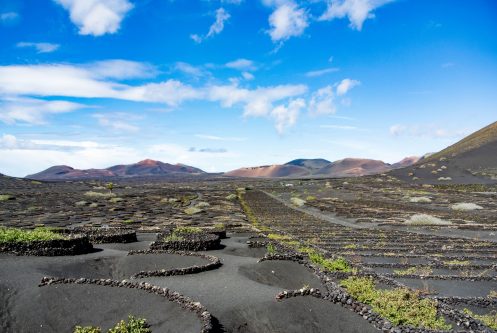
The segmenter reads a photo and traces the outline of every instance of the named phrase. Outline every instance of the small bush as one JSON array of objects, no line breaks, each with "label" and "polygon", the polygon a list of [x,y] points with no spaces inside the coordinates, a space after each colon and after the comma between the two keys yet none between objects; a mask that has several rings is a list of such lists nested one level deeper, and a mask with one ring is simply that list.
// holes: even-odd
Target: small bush
[{"label": "small bush", "polygon": [[268,238],[273,240],[282,241],[288,241],[292,239],[288,236],[279,234],[271,233],[269,235],[268,233]]},{"label": "small bush", "polygon": [[445,221],[436,217],[430,215],[424,214],[417,214],[412,216],[409,220],[405,221],[405,224],[414,225],[449,225],[452,223],[449,221]]},{"label": "small bush", "polygon": [[347,289],[350,295],[357,299],[358,301],[371,306],[374,312],[387,319],[395,325],[407,325],[411,326],[437,330],[448,330],[452,327],[444,321],[444,317],[437,317],[437,301],[429,299],[422,299],[419,292],[413,292],[404,288],[398,288],[390,290],[381,290],[377,289],[372,278],[368,277],[351,277],[341,281],[341,286]]},{"label": "small bush", "polygon": [[84,206],[88,203],[85,201],[79,201],[74,204],[77,206]]},{"label": "small bush", "polygon": [[202,212],[203,210],[197,207],[189,207],[184,210],[184,213],[188,215],[194,215]]},{"label": "small bush", "polygon": [[105,193],[93,191],[88,191],[83,194],[86,196],[92,198],[110,198],[115,196],[115,194],[109,192]]},{"label": "small bush", "polygon": [[15,228],[0,227],[0,243],[15,242],[19,242],[42,241],[49,240],[66,239],[66,237],[59,233],[54,232],[47,228],[40,227],[33,230],[27,230]]},{"label": "small bush", "polygon": [[474,318],[475,319],[479,320],[492,329],[497,330],[497,311],[491,311],[489,314],[485,315],[479,315],[474,313],[468,309],[464,309],[464,313]]},{"label": "small bush", "polygon": [[225,230],[226,228],[225,224],[221,223],[218,223],[214,224],[214,229],[219,230]]},{"label": "small bush", "polygon": [[428,197],[411,197],[410,199],[409,197],[409,202],[414,203],[430,203],[433,201]]},{"label": "small bush", "polygon": [[306,201],[302,199],[296,197],[292,197],[290,201],[291,201],[292,204],[298,207],[301,207],[305,205]]},{"label": "small bush", "polygon": [[83,327],[81,326],[76,326],[74,330],[74,333],[101,333],[101,329],[100,327],[88,326]]},{"label": "small bush", "polygon": [[308,196],[307,196],[305,200],[309,202],[317,200],[318,199],[314,196],[310,195]]},{"label": "small bush", "polygon": [[492,290],[488,293],[490,294],[486,297],[491,298],[497,298],[497,291],[493,290]]},{"label": "small bush", "polygon": [[182,227],[177,227],[173,232],[173,234],[194,234],[201,233],[202,231],[202,229],[197,227],[189,227],[186,226]]},{"label": "small bush", "polygon": [[233,201],[237,199],[237,196],[235,194],[231,194],[227,196],[226,195],[225,199],[231,201]]},{"label": "small bush", "polygon": [[167,242],[172,241],[183,241],[184,239],[184,237],[174,234],[170,234],[172,235],[169,235],[163,238],[163,241]]},{"label": "small bush", "polygon": [[458,203],[451,206],[452,211],[453,210],[460,211],[466,211],[479,210],[484,208],[474,203]]},{"label": "small bush", "polygon": [[113,328],[109,329],[108,333],[151,333],[149,326],[146,322],[146,320],[141,318],[136,318],[130,315],[127,322],[122,320]]},{"label": "small bush", "polygon": [[465,261],[457,260],[451,260],[449,261],[445,261],[443,262],[447,265],[453,265],[466,266],[470,265],[470,261],[464,260]]},{"label": "small bush", "polygon": [[270,254],[275,254],[276,252],[276,247],[272,244],[271,243],[267,245],[267,252]]},{"label": "small bush", "polygon": [[113,198],[109,199],[109,202],[113,203],[117,203],[122,201],[125,199],[118,197],[111,197]]},{"label": "small bush", "polygon": [[352,272],[352,269],[348,262],[342,257],[333,260],[331,259],[327,259],[322,255],[314,251],[309,253],[309,259],[314,263],[320,266],[324,269],[330,271]]},{"label": "small bush", "polygon": [[14,197],[10,195],[4,194],[0,194],[0,201],[6,201],[14,199]]},{"label": "small bush", "polygon": [[195,206],[195,207],[200,208],[205,208],[210,207],[210,204],[207,202],[198,202]]}]

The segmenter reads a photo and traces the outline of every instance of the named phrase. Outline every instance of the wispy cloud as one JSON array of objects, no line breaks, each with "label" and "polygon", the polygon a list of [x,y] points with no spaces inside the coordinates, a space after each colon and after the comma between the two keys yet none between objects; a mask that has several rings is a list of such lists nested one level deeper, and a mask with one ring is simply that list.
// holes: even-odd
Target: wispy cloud
[{"label": "wispy cloud", "polygon": [[224,30],[225,22],[230,19],[231,15],[222,7],[217,9],[215,13],[215,21],[210,27],[208,33],[204,36],[197,34],[191,34],[190,37],[194,42],[198,43],[202,43],[206,39],[213,37],[218,34],[219,34]]},{"label": "wispy cloud", "polygon": [[212,135],[202,134],[195,134],[195,137],[208,140],[217,141],[236,141],[234,142],[246,141],[247,139],[248,138],[234,137],[225,137]]},{"label": "wispy cloud", "polygon": [[242,71],[254,71],[258,69],[258,68],[254,62],[254,61],[248,59],[242,58],[241,58],[229,62],[225,64],[225,67]]},{"label": "wispy cloud", "polygon": [[321,128],[330,129],[349,130],[358,130],[359,128],[354,126],[340,125],[322,125],[318,126]]},{"label": "wispy cloud", "polygon": [[305,74],[308,77],[317,77],[325,75],[331,73],[338,72],[339,70],[340,69],[335,67],[331,67],[329,68],[325,68],[320,70],[310,71]]},{"label": "wispy cloud", "polygon": [[125,16],[133,7],[132,3],[127,0],[53,0],[69,11],[70,19],[79,29],[79,34],[86,35],[101,36],[107,34],[112,34],[118,31]]},{"label": "wispy cloud", "polygon": [[0,23],[7,23],[15,21],[19,18],[19,14],[17,12],[13,12],[12,11],[8,12],[4,12],[0,13]]},{"label": "wispy cloud", "polygon": [[471,132],[466,129],[452,130],[438,126],[434,124],[416,124],[410,125],[398,124],[390,126],[389,130],[390,134],[394,136],[410,136],[417,137],[440,138],[456,138],[463,137],[467,135]]},{"label": "wispy cloud", "polygon": [[340,96],[345,95],[348,91],[356,86],[360,85],[360,82],[356,80],[350,79],[346,78],[348,79],[343,79],[338,85],[336,89],[336,92],[338,96]]},{"label": "wispy cloud", "polygon": [[130,123],[132,121],[134,121],[140,118],[135,115],[126,113],[106,113],[104,114],[100,113],[98,114],[94,114],[93,116],[98,122],[100,126],[107,128],[113,131],[122,132],[127,132],[136,133],[141,129],[139,127]]},{"label": "wispy cloud", "polygon": [[0,121],[9,124],[15,124],[16,122],[20,122],[32,124],[42,124],[46,122],[46,117],[50,115],[69,112],[84,108],[87,106],[77,103],[58,100],[53,100],[47,101],[33,98],[17,97],[5,97],[0,99]]},{"label": "wispy cloud", "polygon": [[32,48],[36,49],[37,53],[50,53],[56,51],[60,46],[59,44],[47,43],[43,43],[23,42],[19,42],[18,44],[17,42],[17,47],[24,48]]},{"label": "wispy cloud", "polygon": [[350,23],[350,28],[361,31],[364,23],[367,19],[375,18],[374,12],[377,8],[396,0],[330,0],[326,10],[319,18],[319,20],[324,21],[347,17]]}]

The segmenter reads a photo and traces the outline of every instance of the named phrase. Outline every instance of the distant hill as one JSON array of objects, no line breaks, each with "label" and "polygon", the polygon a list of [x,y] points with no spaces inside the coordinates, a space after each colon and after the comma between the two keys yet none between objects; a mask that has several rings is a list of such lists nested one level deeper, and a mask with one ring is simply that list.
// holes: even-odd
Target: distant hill
[{"label": "distant hill", "polygon": [[330,161],[323,159],[296,159],[289,162],[285,163],[285,165],[291,165],[303,167],[309,169],[320,169],[324,167],[325,167],[331,163]]},{"label": "distant hill", "polygon": [[411,157],[403,160],[393,165],[388,164],[381,161],[369,159],[349,158],[333,162],[323,159],[296,159],[282,165],[275,165],[251,167],[237,169],[226,173],[223,175],[237,177],[252,177],[273,178],[286,177],[290,178],[311,177],[351,177],[376,174],[389,171],[396,167],[406,166],[416,162],[419,158]]},{"label": "distant hill", "polygon": [[421,159],[415,164],[406,168],[392,171],[392,174],[404,180],[425,183],[445,183],[449,182],[456,183],[480,183],[497,182],[497,121],[488,126],[470,135],[437,153],[431,154]]},{"label": "distant hill", "polygon": [[181,164],[171,164],[153,160],[147,159],[137,163],[126,165],[118,165],[103,169],[88,169],[84,170],[76,169],[66,165],[54,166],[38,173],[26,176],[26,178],[38,180],[60,180],[93,179],[119,177],[136,177],[159,176],[179,175],[183,174],[187,175],[200,174],[206,173],[200,169]]}]

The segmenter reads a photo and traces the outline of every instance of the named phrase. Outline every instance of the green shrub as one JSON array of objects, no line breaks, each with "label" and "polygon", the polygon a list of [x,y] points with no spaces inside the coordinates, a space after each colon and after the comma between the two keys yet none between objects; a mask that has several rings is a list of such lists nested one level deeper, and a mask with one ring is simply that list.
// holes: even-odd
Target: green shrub
[{"label": "green shrub", "polygon": [[192,234],[201,233],[202,231],[202,229],[197,227],[190,227],[184,226],[186,227],[176,227],[174,231],[173,230],[173,234]]},{"label": "green shrub", "polygon": [[267,252],[270,254],[275,254],[276,252],[276,247],[272,244],[271,243],[267,245]]},{"label": "green shrub", "polygon": [[227,200],[232,201],[233,201],[237,199],[237,195],[235,194],[230,194],[224,198]]},{"label": "green shrub", "polygon": [[0,194],[0,201],[5,201],[12,200],[14,197],[10,195],[4,194]]},{"label": "green shrub", "polygon": [[29,230],[14,228],[0,227],[0,243],[15,242],[22,242],[39,241],[48,240],[65,239],[68,238],[59,233],[54,232],[48,228],[39,227],[33,230]]},{"label": "green shrub", "polygon": [[74,333],[101,333],[101,329],[100,327],[86,326],[84,327],[80,326],[76,326],[74,330]]},{"label": "green shrub", "polygon": [[309,202],[317,200],[318,199],[314,196],[310,195],[308,196],[307,196],[305,200]]},{"label": "green shrub", "polygon": [[197,207],[190,207],[188,208],[187,208],[183,211],[188,215],[192,215],[197,214],[203,211],[201,210],[203,209],[201,209]]},{"label": "green shrub", "polygon": [[312,251],[308,253],[310,261],[320,266],[324,269],[330,271],[352,272],[352,268],[348,262],[344,258],[340,257],[333,259],[327,259],[322,255],[312,250]]},{"label": "green shrub", "polygon": [[214,224],[214,229],[219,230],[225,230],[226,228],[225,224],[221,223],[218,223]]},{"label": "green shrub", "polygon": [[184,237],[177,235],[173,233],[173,234],[167,236],[162,239],[166,242],[171,241],[180,241],[184,240]]},{"label": "green shrub", "polygon": [[125,199],[118,197],[113,197],[109,199],[109,202],[113,203],[117,203],[122,201]]},{"label": "green shrub", "polygon": [[94,191],[88,191],[83,194],[86,196],[92,198],[110,198],[115,196],[115,194],[109,192],[107,193],[98,192]]},{"label": "green shrub", "polygon": [[397,288],[390,290],[381,290],[377,289],[373,280],[371,277],[351,277],[341,281],[341,286],[347,289],[350,295],[360,302],[370,305],[374,312],[387,319],[395,325],[408,325],[414,327],[419,327],[437,330],[448,330],[452,327],[445,322],[444,318],[437,316],[437,302],[434,300],[421,298],[419,291],[413,292],[405,288]]},{"label": "green shrub", "polygon": [[128,322],[122,320],[113,328],[109,329],[108,333],[151,333],[149,326],[146,322],[146,320],[141,318],[136,318],[130,315],[128,318]]},{"label": "green shrub", "polygon": [[497,311],[492,311],[488,314],[486,315],[479,315],[474,313],[468,309],[464,309],[464,313],[482,322],[487,326],[495,330],[497,330]]}]

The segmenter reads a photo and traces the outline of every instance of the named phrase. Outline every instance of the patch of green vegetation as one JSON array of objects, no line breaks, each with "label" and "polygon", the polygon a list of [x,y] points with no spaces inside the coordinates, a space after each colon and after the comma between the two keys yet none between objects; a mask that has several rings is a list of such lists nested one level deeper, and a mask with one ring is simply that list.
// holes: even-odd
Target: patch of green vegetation
[{"label": "patch of green vegetation", "polygon": [[344,246],[344,249],[357,249],[357,245],[355,244],[348,244]]},{"label": "patch of green vegetation", "polygon": [[314,263],[320,266],[324,269],[329,271],[352,272],[353,270],[349,263],[345,259],[341,257],[334,259],[327,259],[322,255],[312,250],[313,251],[308,253],[309,259]]},{"label": "patch of green vegetation", "polygon": [[113,198],[109,199],[109,202],[113,203],[117,203],[122,201],[125,199],[118,197],[111,197]]},{"label": "patch of green vegetation", "polygon": [[306,254],[313,253],[316,251],[312,248],[310,247],[300,246],[302,247],[298,247],[297,250],[298,252]]},{"label": "patch of green vegetation", "polygon": [[172,234],[174,234],[178,235],[179,234],[197,234],[202,232],[202,229],[197,227],[192,227],[184,226],[182,227],[176,227]]},{"label": "patch of green vegetation", "polygon": [[30,184],[38,185],[42,184],[42,182],[34,180],[30,182],[32,183]]},{"label": "patch of green vegetation", "polygon": [[83,194],[86,196],[92,198],[110,198],[115,196],[115,194],[109,192],[107,193],[92,191],[88,191]]},{"label": "patch of green vegetation", "polygon": [[101,329],[100,327],[88,326],[83,327],[81,326],[76,326],[74,330],[74,333],[101,333]]},{"label": "patch of green vegetation", "polygon": [[198,202],[195,206],[195,207],[200,208],[205,208],[210,207],[210,204],[207,202]]},{"label": "patch of green vegetation", "polygon": [[448,330],[452,327],[445,322],[444,318],[437,316],[437,302],[434,300],[421,298],[419,291],[413,292],[405,288],[397,288],[390,290],[383,290],[377,289],[373,280],[371,277],[357,277],[353,276],[341,281],[341,286],[347,289],[350,295],[357,299],[358,301],[371,306],[372,310],[387,319],[395,325],[406,325],[438,330]]},{"label": "patch of green vegetation", "polygon": [[479,320],[492,329],[497,330],[497,311],[491,311],[489,314],[485,315],[479,315],[474,313],[468,309],[464,309],[464,313],[474,318],[475,319]]},{"label": "patch of green vegetation", "polygon": [[223,223],[218,223],[214,224],[214,229],[219,230],[225,230],[226,228],[225,224]]},{"label": "patch of green vegetation", "polygon": [[184,239],[184,237],[177,235],[173,233],[173,234],[167,236],[163,238],[163,241],[167,242],[172,241],[183,241]]},{"label": "patch of green vegetation", "polygon": [[192,215],[197,214],[203,211],[203,210],[197,207],[189,207],[184,210],[184,213],[188,215]]},{"label": "patch of green vegetation", "polygon": [[5,201],[12,200],[14,197],[10,195],[4,194],[0,194],[0,202],[3,201]]},{"label": "patch of green vegetation", "polygon": [[42,227],[36,228],[33,230],[28,230],[16,228],[0,227],[0,243],[15,242],[43,241],[47,240],[68,239],[64,235],[55,232],[51,229]]},{"label": "patch of green vegetation", "polygon": [[394,270],[394,273],[401,276],[410,275],[428,275],[432,274],[433,270],[429,267],[411,267],[406,269],[400,270]]},{"label": "patch of green vegetation", "polygon": [[77,206],[84,206],[88,203],[85,201],[79,201],[74,204]]},{"label": "patch of green vegetation", "polygon": [[280,241],[289,241],[292,239],[288,236],[274,233],[270,233],[269,235],[268,233],[268,238],[273,240]]},{"label": "patch of green vegetation", "polygon": [[129,224],[138,223],[138,222],[132,219],[126,219],[128,220],[124,220],[123,223],[125,224]]},{"label": "patch of green vegetation", "polygon": [[274,245],[270,243],[270,244],[267,245],[267,250],[268,254],[275,254],[277,250],[275,246]]},{"label": "patch of green vegetation", "polygon": [[108,333],[152,333],[145,319],[141,318],[136,318],[130,315],[127,322],[122,320],[113,328],[109,329]]},{"label": "patch of green vegetation", "polygon": [[227,200],[232,201],[233,201],[237,199],[237,198],[236,194],[230,194],[224,198]]},{"label": "patch of green vegetation", "polygon": [[316,196],[308,195],[305,200],[309,202],[315,201],[317,200]]},{"label": "patch of green vegetation", "polygon": [[466,266],[470,265],[470,261],[466,260],[462,261],[463,260],[451,260],[449,261],[444,261],[444,264],[449,265],[455,265]]},{"label": "patch of green vegetation", "polygon": [[[147,323],[145,319],[141,318],[137,318],[131,315],[130,314],[127,321],[123,320],[117,323],[114,327],[109,329],[107,333],[151,333],[150,327]],[[73,333],[100,333],[102,332],[100,327],[88,326],[83,327],[81,326],[76,326]]]},{"label": "patch of green vegetation", "polygon": [[491,290],[488,295],[487,297],[490,298],[497,298],[497,291],[493,290]]}]

